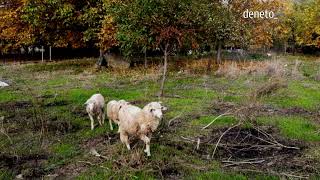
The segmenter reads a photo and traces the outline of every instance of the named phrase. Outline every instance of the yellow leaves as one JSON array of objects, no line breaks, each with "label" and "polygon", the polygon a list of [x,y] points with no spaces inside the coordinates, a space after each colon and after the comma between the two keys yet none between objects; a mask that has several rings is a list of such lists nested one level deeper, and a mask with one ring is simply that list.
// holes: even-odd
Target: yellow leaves
[{"label": "yellow leaves", "polygon": [[316,46],[320,47],[319,43],[320,31],[320,0],[315,0],[313,1],[309,1],[303,4],[299,9],[296,16],[297,20],[297,40],[299,44],[303,45]]},{"label": "yellow leaves", "polygon": [[0,39],[5,42],[7,42],[6,46],[7,50],[9,48],[14,48],[18,46],[22,43],[27,41],[25,39],[29,38],[28,34],[29,29],[20,21],[19,14],[22,7],[27,1],[26,0],[22,0],[20,1],[15,1],[13,6],[11,6],[12,8],[2,10],[1,12],[0,19]]},{"label": "yellow leaves", "polygon": [[110,16],[106,16],[104,20],[103,19],[102,27],[101,31],[98,36],[100,41],[98,45],[99,45],[101,49],[106,50],[114,46],[118,45],[118,41],[116,39],[117,28],[116,27],[112,17]]}]

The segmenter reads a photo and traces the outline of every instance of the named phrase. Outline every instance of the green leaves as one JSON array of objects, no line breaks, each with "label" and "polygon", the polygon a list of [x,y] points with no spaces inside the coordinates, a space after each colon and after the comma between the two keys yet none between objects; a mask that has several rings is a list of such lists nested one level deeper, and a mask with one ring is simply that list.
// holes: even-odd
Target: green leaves
[{"label": "green leaves", "polygon": [[303,2],[299,7],[295,15],[297,19],[297,40],[299,44],[303,45],[320,47],[320,1],[318,0],[311,0],[309,1]]},{"label": "green leaves", "polygon": [[[118,45],[123,53],[128,56],[139,55],[147,50],[153,50],[159,48],[168,42],[174,51],[196,49],[202,46],[215,46],[218,41],[224,46],[247,47],[261,48],[274,46],[274,40],[283,41],[291,41],[303,46],[315,46],[320,47],[320,0],[314,0],[303,1],[296,3],[290,0],[283,1],[275,0],[265,3],[260,3],[256,1],[234,0],[224,7],[219,1],[205,0],[81,0],[77,1],[71,0],[9,0],[12,6],[0,12],[0,46],[16,48],[22,44],[26,45],[30,44],[53,45],[59,47],[91,47],[98,46],[102,49],[108,49]],[[242,14],[245,9],[258,10],[268,9],[280,14],[278,20],[244,19]]]}]

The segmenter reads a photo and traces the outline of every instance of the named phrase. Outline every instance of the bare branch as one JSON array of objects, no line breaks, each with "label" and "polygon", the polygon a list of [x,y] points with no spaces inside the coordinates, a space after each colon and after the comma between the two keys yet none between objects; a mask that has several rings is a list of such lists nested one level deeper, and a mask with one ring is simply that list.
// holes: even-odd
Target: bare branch
[{"label": "bare branch", "polygon": [[224,132],[223,133],[218,140],[214,149],[212,156],[212,159],[214,157],[216,150],[222,138],[227,132],[236,127],[240,125],[242,123],[239,123],[235,125],[231,127],[230,127]]},{"label": "bare branch", "polygon": [[233,113],[227,113],[229,112],[222,114],[217,117],[211,121],[211,122],[201,129],[202,130],[206,129],[208,127],[212,124],[218,119],[223,116],[230,115]]}]

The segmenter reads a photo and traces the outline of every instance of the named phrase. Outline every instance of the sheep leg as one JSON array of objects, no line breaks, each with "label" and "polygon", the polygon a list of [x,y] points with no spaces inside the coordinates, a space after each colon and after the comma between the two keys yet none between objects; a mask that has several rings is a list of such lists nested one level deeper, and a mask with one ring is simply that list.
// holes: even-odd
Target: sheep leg
[{"label": "sheep leg", "polygon": [[109,123],[111,131],[113,130],[113,127],[111,118],[109,118]]},{"label": "sheep leg", "polygon": [[121,142],[123,142],[126,146],[128,150],[131,150],[130,145],[128,139],[128,135],[126,133],[122,132],[120,134],[120,138]]},{"label": "sheep leg", "polygon": [[89,113],[89,117],[91,121],[91,130],[95,129],[94,128],[94,120],[92,115],[90,114]]},{"label": "sheep leg", "polygon": [[147,156],[151,156],[150,149],[150,138],[145,135],[141,135],[140,138],[143,142],[144,140],[144,142],[146,145],[146,149],[143,151],[148,154],[147,155]]},{"label": "sheep leg", "polygon": [[103,107],[102,109],[102,124],[104,124],[105,120],[105,111]]},{"label": "sheep leg", "polygon": [[102,126],[101,114],[100,116],[99,114],[98,119],[99,125]]}]

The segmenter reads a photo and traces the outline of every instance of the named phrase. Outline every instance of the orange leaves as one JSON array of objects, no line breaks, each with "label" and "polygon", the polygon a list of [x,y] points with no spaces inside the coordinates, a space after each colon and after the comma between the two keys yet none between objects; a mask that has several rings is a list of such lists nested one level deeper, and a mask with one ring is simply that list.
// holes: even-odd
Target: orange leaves
[{"label": "orange leaves", "polygon": [[152,31],[156,36],[156,44],[157,46],[164,42],[176,41],[180,47],[182,44],[182,34],[183,34],[180,30],[173,26],[169,26],[167,27],[157,27]]},{"label": "orange leaves", "polygon": [[5,7],[7,8],[1,9],[0,18],[0,41],[3,42],[1,48],[5,51],[15,48],[28,41],[30,36],[28,35],[30,30],[27,25],[23,23],[20,19],[21,9],[26,2],[26,0],[21,0],[23,1],[16,0],[18,1],[8,1],[9,6]]},{"label": "orange leaves", "polygon": [[99,45],[101,49],[106,50],[114,46],[118,45],[118,42],[116,38],[117,29],[112,17],[110,16],[106,16],[104,20],[103,20],[101,32],[99,34]]}]

